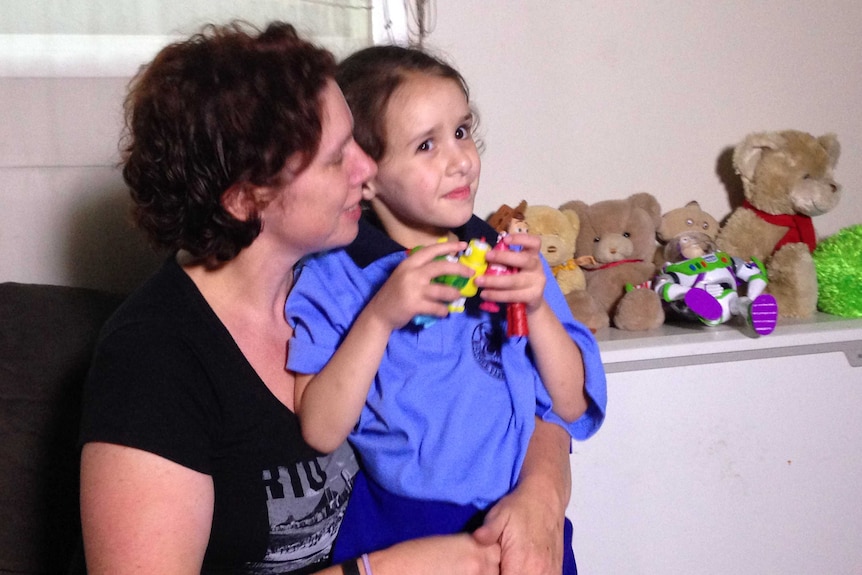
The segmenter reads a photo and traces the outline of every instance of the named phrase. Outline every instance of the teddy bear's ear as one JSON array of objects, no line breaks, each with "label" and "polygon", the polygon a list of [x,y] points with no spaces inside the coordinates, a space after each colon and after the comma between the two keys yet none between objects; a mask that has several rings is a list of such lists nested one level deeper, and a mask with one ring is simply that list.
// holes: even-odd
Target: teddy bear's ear
[{"label": "teddy bear's ear", "polygon": [[569,208],[565,208],[560,210],[568,219],[572,227],[575,231],[575,235],[579,234],[580,226],[580,218],[578,214],[574,209]]},{"label": "teddy bear's ear", "polygon": [[646,211],[652,219],[654,225],[654,229],[658,229],[661,224],[661,210],[659,202],[653,195],[643,192],[633,194],[629,198],[631,204]]},{"label": "teddy bear's ear", "polygon": [[578,217],[579,222],[586,219],[586,214],[588,210],[588,205],[584,202],[577,200],[569,201],[559,206],[558,210],[565,212],[570,210],[575,212]]},{"label": "teddy bear's ear", "polygon": [[778,133],[773,132],[771,133],[762,133],[752,134],[748,136],[740,143],[736,147],[733,154],[733,164],[736,171],[740,176],[746,180],[751,180],[764,150],[774,150],[784,145],[785,139]]},{"label": "teddy bear's ear", "polygon": [[826,151],[830,160],[830,167],[834,168],[840,155],[840,145],[835,134],[833,133],[829,133],[819,137],[818,141]]}]

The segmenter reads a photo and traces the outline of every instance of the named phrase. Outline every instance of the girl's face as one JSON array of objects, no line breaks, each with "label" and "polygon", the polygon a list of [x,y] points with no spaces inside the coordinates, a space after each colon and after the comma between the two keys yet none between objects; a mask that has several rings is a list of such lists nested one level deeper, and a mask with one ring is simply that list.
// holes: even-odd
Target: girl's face
[{"label": "girl's face", "polygon": [[472,215],[480,171],[480,159],[472,134],[473,116],[465,95],[458,83],[450,79],[413,72],[391,96],[384,117],[385,152],[379,163],[377,175],[370,180],[365,192],[388,234],[405,247],[433,243],[439,237],[448,235],[450,229],[463,225]]},{"label": "girl's face", "polygon": [[331,80],[321,93],[322,109],[321,115],[322,131],[319,149],[306,168],[297,174],[293,173],[298,166],[299,157],[288,159],[285,169],[287,183],[276,197],[264,210],[264,232],[268,232],[290,248],[299,257],[323,250],[346,245],[356,237],[361,212],[359,204],[363,185],[376,172],[376,165],[355,142],[352,135],[353,120],[343,95],[335,82]]}]

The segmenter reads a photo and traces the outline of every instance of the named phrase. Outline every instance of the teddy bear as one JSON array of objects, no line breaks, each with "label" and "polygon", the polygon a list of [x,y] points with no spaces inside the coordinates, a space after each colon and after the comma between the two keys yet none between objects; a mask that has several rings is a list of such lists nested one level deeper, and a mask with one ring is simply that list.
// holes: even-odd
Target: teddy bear
[{"label": "teddy bear", "polygon": [[649,193],[636,193],[624,199],[603,200],[590,205],[580,201],[570,201],[559,206],[562,211],[572,210],[579,216],[580,228],[576,243],[575,259],[591,257],[594,262],[582,264],[586,279],[586,289],[569,293],[567,299],[575,317],[594,331],[612,325],[622,330],[637,331],[658,328],[664,321],[665,317],[661,299],[652,289],[637,289],[647,287],[655,275],[656,267],[653,262],[656,245],[656,235],[661,222],[661,210],[658,200]]},{"label": "teddy bear", "polygon": [[766,265],[769,282],[768,291],[776,297],[780,317],[811,317],[816,310],[818,295],[817,277],[812,253],[817,245],[812,217],[828,212],[836,206],[840,197],[840,187],[833,178],[833,171],[840,153],[840,145],[834,133],[818,137],[796,130],[748,134],[733,150],[733,167],[742,180],[745,200],[741,206],[734,209],[720,229],[717,238],[718,247],[729,254],[746,260],[759,259]]},{"label": "teddy bear", "polygon": [[654,264],[660,269],[667,261],[664,254],[665,248],[672,240],[681,234],[695,231],[705,234],[714,242],[719,230],[719,222],[711,215],[702,209],[697,201],[693,200],[682,207],[671,210],[662,215],[661,224],[657,232],[658,246],[655,253]]},{"label": "teddy bear", "polygon": [[562,210],[546,205],[528,205],[524,213],[526,225],[530,233],[539,235],[541,239],[541,252],[549,264],[563,294],[566,295],[574,291],[585,289],[586,279],[582,270],[575,259],[575,245],[580,227],[580,223],[577,213],[571,210]]}]

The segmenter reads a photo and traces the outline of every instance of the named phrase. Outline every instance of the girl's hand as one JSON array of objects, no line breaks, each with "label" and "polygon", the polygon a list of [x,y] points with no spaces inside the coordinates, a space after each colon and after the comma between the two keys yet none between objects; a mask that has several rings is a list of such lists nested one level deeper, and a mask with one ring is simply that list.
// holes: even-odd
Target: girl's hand
[{"label": "girl's hand", "polygon": [[403,262],[397,266],[390,277],[378,291],[369,303],[367,307],[393,329],[399,329],[418,315],[429,315],[437,317],[445,317],[448,313],[448,304],[460,296],[458,288],[433,282],[434,278],[443,275],[471,276],[474,272],[462,264],[445,259],[446,256],[453,256],[466,248],[466,243],[449,241],[423,247],[410,255]]},{"label": "girl's hand", "polygon": [[537,235],[522,233],[506,235],[502,240],[511,247],[520,246],[520,249],[489,251],[486,257],[488,263],[510,267],[514,273],[502,275],[486,274],[475,279],[477,287],[482,288],[481,296],[484,300],[506,303],[524,302],[528,313],[537,309],[544,303],[544,291],[546,279],[540,257],[541,238]]}]

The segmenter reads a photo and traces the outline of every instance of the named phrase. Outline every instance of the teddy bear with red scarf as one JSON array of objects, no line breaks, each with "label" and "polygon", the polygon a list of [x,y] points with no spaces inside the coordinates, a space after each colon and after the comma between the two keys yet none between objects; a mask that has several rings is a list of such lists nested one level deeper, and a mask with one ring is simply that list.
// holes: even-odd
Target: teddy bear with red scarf
[{"label": "teddy bear with red scarf", "polygon": [[836,206],[840,198],[840,187],[833,178],[833,171],[840,153],[840,146],[834,133],[818,137],[799,131],[751,133],[734,148],[733,165],[743,184],[745,202],[733,211],[719,230],[717,240],[718,248],[731,255],[747,260],[758,258],[766,264],[769,281],[768,292],[775,296],[781,317],[811,317],[817,308],[818,284],[812,253],[817,243],[812,217],[828,212]]}]

